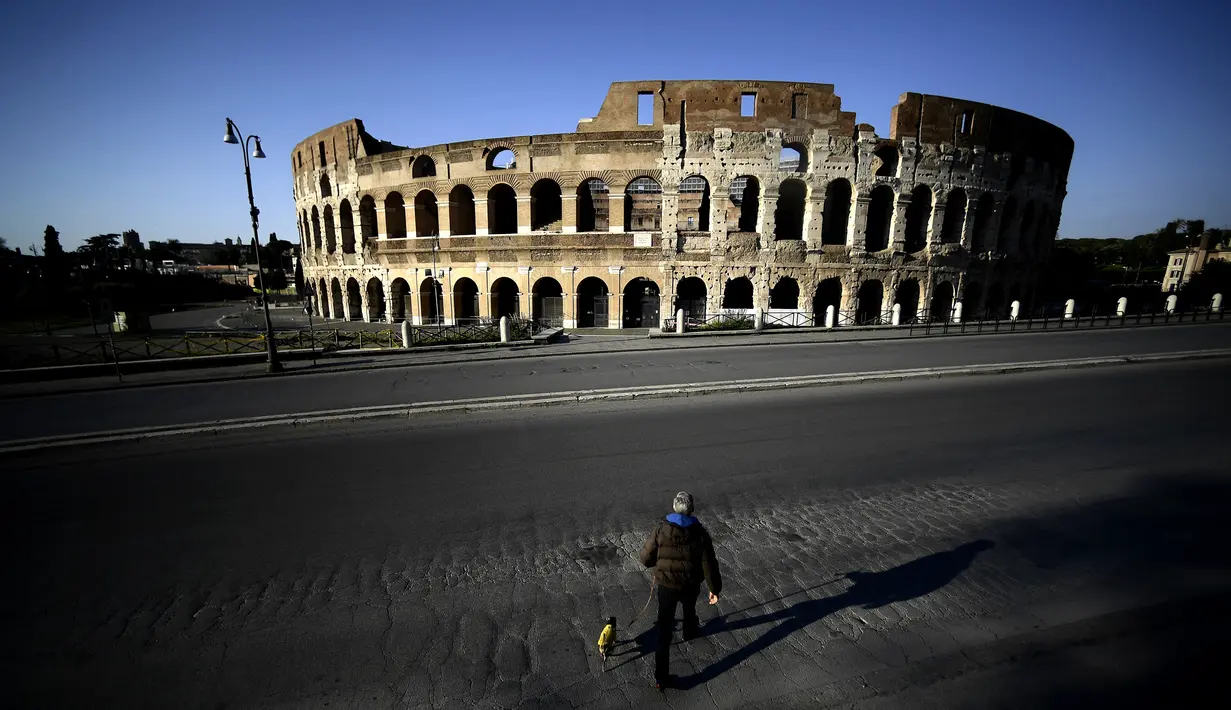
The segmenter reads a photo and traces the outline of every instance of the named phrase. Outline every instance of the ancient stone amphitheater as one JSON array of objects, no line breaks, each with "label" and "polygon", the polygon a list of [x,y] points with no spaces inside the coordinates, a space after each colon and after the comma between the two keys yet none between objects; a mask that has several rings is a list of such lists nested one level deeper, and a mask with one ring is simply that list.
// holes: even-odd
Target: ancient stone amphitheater
[{"label": "ancient stone amphitheater", "polygon": [[768,316],[808,323],[835,305],[838,324],[885,322],[897,303],[901,320],[949,318],[959,299],[967,318],[1002,315],[1013,299],[1029,305],[1040,264],[1056,235],[1074,145],[1059,127],[1013,110],[962,100],[906,92],[891,112],[887,138],[843,110],[831,84],[733,81],[641,81],[613,83],[596,117],[582,119],[573,133],[494,138],[410,148],[375,139],[356,118],[325,129],[296,145],[291,156],[305,278],[317,295],[321,316],[350,320],[464,323],[507,315],[531,317],[566,327],[657,327],[680,308],[693,317],[763,308]]}]

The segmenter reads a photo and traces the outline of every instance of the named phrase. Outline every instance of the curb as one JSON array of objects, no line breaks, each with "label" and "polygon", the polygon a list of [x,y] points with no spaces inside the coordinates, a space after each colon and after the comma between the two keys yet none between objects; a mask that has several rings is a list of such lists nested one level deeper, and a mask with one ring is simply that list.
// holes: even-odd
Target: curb
[{"label": "curb", "polygon": [[0,442],[0,454],[91,444],[128,442],[179,435],[206,434],[289,425],[293,427],[310,424],[383,418],[411,418],[418,415],[457,412],[478,412],[530,407],[543,407],[611,401],[693,396],[799,388],[987,375],[1010,374],[1110,366],[1227,358],[1231,358],[1231,348],[1142,355],[1131,355],[1075,359],[848,373],[692,383],[626,388],[615,388],[409,403],[213,421],[196,424],[159,426],[102,432],[62,435]]}]

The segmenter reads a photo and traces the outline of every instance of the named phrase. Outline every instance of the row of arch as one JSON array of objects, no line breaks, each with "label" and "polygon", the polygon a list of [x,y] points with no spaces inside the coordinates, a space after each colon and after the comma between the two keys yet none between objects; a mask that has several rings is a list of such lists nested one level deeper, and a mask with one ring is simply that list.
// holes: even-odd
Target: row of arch
[{"label": "row of arch", "polygon": [[[337,251],[340,231],[342,253],[354,253],[356,246],[352,208],[348,199],[341,200],[336,221],[332,205],[324,206],[323,218],[316,206],[300,215],[301,240],[311,248],[328,253]],[[629,231],[660,231],[662,218],[661,185],[652,178],[643,176],[630,181],[624,193],[624,223]],[[780,182],[774,213],[774,238],[780,240],[803,239],[809,188],[803,181],[791,178]],[[878,185],[869,192],[865,238],[866,251],[875,252],[889,248],[896,203],[901,199],[889,185]],[[912,190],[905,213],[904,250],[917,253],[926,246],[928,234],[937,228],[934,190],[923,184]],[[600,178],[590,178],[576,188],[576,231],[600,232],[610,230],[609,186]],[[825,245],[846,245],[852,193],[850,182],[841,178],[829,181],[824,198],[821,243]],[[679,192],[679,221],[682,230],[710,232],[710,189],[705,178],[694,174],[681,182]],[[561,231],[563,212],[563,194],[558,182],[546,177],[534,183],[529,193],[531,231]],[[738,212],[731,226],[742,233],[759,231],[763,190],[754,176],[739,176],[732,183],[728,198]],[[510,184],[498,183],[486,192],[487,234],[515,234],[518,227],[517,192]],[[1027,256],[1040,254],[1059,220],[1046,206],[1036,209],[1035,201],[1026,201],[1018,231],[1020,245]],[[468,185],[456,185],[448,195],[449,234],[460,236],[476,234],[476,195]],[[939,237],[941,244],[960,244],[970,201],[965,190],[956,187],[947,193]],[[975,219],[971,227],[971,250],[977,254],[993,247],[991,226],[998,206],[993,195],[985,193],[975,203]],[[412,201],[417,236],[436,236],[441,234],[437,194],[425,188]],[[395,190],[384,198],[386,237],[394,239],[408,237],[405,198]],[[376,201],[366,194],[359,203],[361,238],[376,238],[378,231]],[[1002,203],[997,242],[1004,245],[1017,216],[1017,197],[1011,195]]]}]

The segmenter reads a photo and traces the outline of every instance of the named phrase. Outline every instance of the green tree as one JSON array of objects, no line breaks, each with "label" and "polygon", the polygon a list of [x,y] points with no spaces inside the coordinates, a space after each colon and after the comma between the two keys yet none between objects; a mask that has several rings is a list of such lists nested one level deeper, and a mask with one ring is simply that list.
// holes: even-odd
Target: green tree
[{"label": "green tree", "polygon": [[44,256],[51,262],[61,261],[64,255],[64,251],[59,239],[60,233],[51,225],[47,225],[44,232]]},{"label": "green tree", "polygon": [[87,239],[81,251],[88,255],[95,267],[109,270],[119,243],[119,234],[101,234]]}]

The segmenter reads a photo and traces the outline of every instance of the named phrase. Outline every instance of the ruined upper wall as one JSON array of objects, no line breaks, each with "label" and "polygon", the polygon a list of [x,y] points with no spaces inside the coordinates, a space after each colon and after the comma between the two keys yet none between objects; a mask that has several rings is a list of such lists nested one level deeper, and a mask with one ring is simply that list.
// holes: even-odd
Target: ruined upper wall
[{"label": "ruined upper wall", "polygon": [[[680,124],[682,114],[687,130],[705,131],[720,127],[744,132],[775,128],[793,134],[808,133],[815,129],[826,129],[851,136],[855,123],[855,113],[841,111],[841,99],[834,94],[834,85],[828,84],[754,81],[692,80],[688,81],[650,81],[616,82],[612,84],[597,116],[580,121],[577,132],[645,130],[661,130],[662,124]],[[638,125],[638,95],[649,92],[654,98],[654,121],[652,125]],[[747,93],[755,94],[755,116],[741,116],[741,96]]]}]

